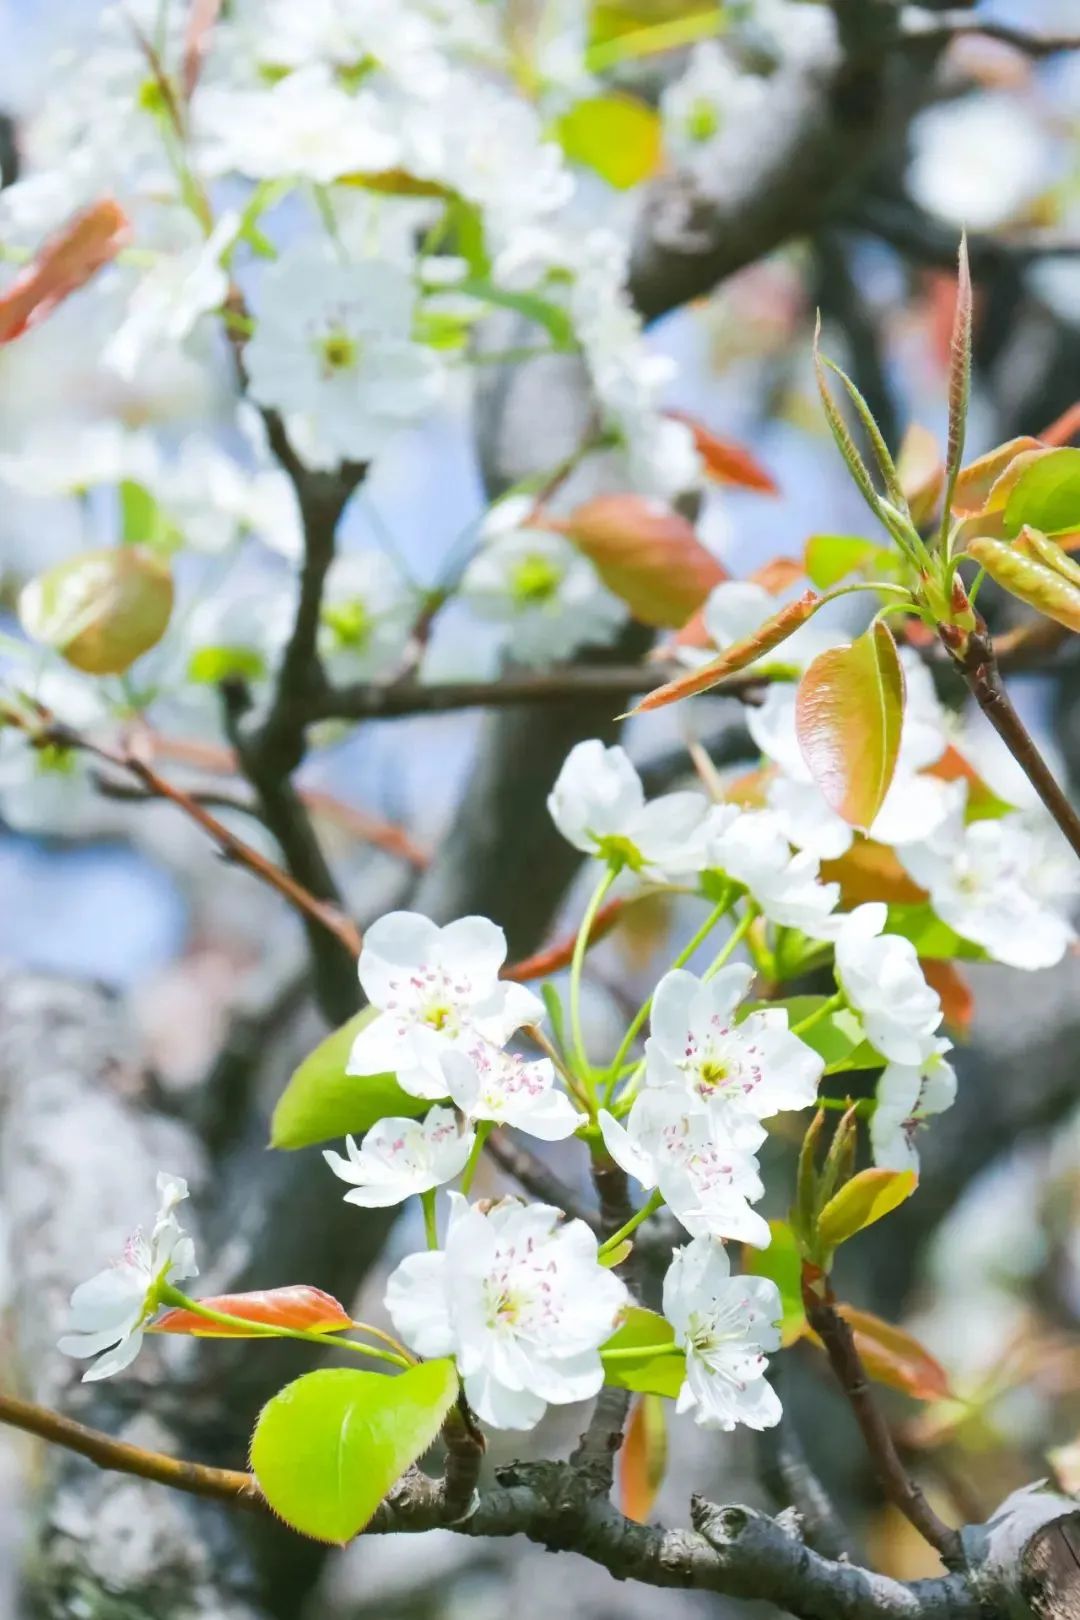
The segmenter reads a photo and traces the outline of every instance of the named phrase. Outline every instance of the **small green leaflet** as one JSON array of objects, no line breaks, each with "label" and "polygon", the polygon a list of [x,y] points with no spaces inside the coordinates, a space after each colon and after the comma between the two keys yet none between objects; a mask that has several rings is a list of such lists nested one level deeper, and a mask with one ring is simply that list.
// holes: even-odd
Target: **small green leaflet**
[{"label": "small green leaflet", "polygon": [[[601,1357],[604,1362],[605,1383],[641,1393],[651,1393],[676,1398],[685,1378],[685,1353],[674,1350],[674,1330],[663,1317],[642,1307],[631,1306],[627,1310],[618,1329],[601,1348]],[[672,1351],[657,1355],[645,1355],[639,1360],[633,1358],[605,1360],[607,1351],[620,1351],[639,1346],[643,1348],[669,1343],[673,1346]]]},{"label": "small green leaflet", "polygon": [[322,1041],[295,1071],[274,1110],[271,1125],[271,1147],[283,1149],[297,1149],[337,1139],[349,1134],[361,1134],[380,1119],[390,1116],[416,1117],[428,1110],[429,1101],[406,1094],[391,1073],[372,1076],[348,1076],[345,1071],[351,1047],[359,1031],[376,1016],[373,1008],[366,1008]]},{"label": "small green leaflet", "polygon": [[262,1410],[251,1441],[251,1467],[268,1504],[289,1526],[314,1539],[342,1545],[363,1529],[393,1485],[432,1444],[458,1393],[458,1376],[451,1360],[436,1360],[417,1365],[396,1376],[348,1368],[322,1369],[303,1376],[282,1389]]}]

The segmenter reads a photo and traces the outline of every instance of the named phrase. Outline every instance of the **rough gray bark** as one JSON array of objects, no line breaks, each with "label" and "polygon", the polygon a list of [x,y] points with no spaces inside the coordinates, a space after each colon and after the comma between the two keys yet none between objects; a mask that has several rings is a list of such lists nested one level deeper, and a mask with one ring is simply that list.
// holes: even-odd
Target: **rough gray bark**
[{"label": "rough gray bark", "polygon": [[[71,1289],[116,1255],[130,1231],[152,1219],[157,1202],[154,1180],[159,1165],[187,1176],[196,1194],[206,1172],[199,1141],[187,1127],[154,1111],[147,1099],[145,1076],[120,1008],[98,990],[39,977],[9,976],[0,981],[0,1166],[10,1258],[12,1365],[5,1377],[30,1396],[141,1445],[182,1453],[188,1439],[177,1419],[176,1379],[191,1355],[169,1355],[152,1344],[123,1384],[81,1385],[79,1367],[55,1350]],[[146,1482],[100,1471],[72,1454],[51,1450],[43,1459],[36,1509],[40,1526],[38,1546],[26,1565],[27,1607],[47,1620],[68,1620],[76,1613],[150,1620],[257,1620],[261,1616],[238,1520]]]}]

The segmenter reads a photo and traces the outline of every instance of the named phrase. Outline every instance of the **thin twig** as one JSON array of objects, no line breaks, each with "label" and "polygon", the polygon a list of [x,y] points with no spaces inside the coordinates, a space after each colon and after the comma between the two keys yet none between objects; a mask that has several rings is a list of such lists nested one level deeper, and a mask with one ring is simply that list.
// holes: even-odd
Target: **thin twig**
[{"label": "thin twig", "polygon": [[43,1407],[0,1394],[0,1423],[19,1429],[84,1456],[101,1468],[137,1476],[191,1494],[230,1502],[236,1505],[266,1510],[266,1504],[252,1476],[244,1472],[216,1468],[177,1459],[114,1438]]},{"label": "thin twig", "polygon": [[[567,967],[571,961],[577,937],[575,932],[547,947],[502,969],[500,977],[506,980],[523,983],[549,976]],[[591,946],[603,938],[617,923],[626,904],[624,900],[616,898],[600,908],[594,920],[587,943]]]},{"label": "thin twig", "polygon": [[982,37],[1008,45],[1028,56],[1036,59],[1080,49],[1080,34],[1055,34],[1035,32],[1007,23],[976,17],[954,10],[910,23],[900,37],[906,44],[945,44],[968,37]]},{"label": "thin twig", "polygon": [[528,1192],[541,1201],[555,1206],[571,1217],[582,1220],[595,1231],[601,1230],[599,1216],[592,1210],[536,1155],[502,1132],[496,1132],[488,1137],[485,1144],[486,1151],[504,1173],[509,1176]]},{"label": "thin twig", "polygon": [[831,1288],[825,1277],[803,1271],[803,1298],[809,1324],[821,1340],[834,1373],[856,1419],[883,1493],[940,1555],[947,1568],[957,1570],[966,1567],[960,1534],[942,1521],[905,1470],[884,1417],[875,1400],[850,1327],[837,1310]]},{"label": "thin twig", "polygon": [[[384,685],[365,683],[325,689],[298,705],[307,721],[405,718],[416,715],[453,712],[478,707],[542,706],[607,698],[617,702],[647,691],[677,670],[652,665],[632,666],[581,665],[541,672],[508,673],[496,680],[422,684],[415,682]],[[711,696],[751,699],[763,689],[761,676],[739,677],[718,684],[709,691]]]},{"label": "thin twig", "polygon": [[1001,679],[992,642],[984,627],[972,634],[961,645],[951,645],[947,627],[942,627],[942,640],[955,665],[963,676],[975,700],[1026,775],[1075,853],[1080,857],[1080,818],[1055,778],[1015,708]]},{"label": "thin twig", "polygon": [[70,726],[46,716],[36,725],[14,711],[5,711],[10,722],[22,726],[34,747],[53,746],[77,750],[129,775],[151,796],[169,801],[206,832],[226,858],[248,870],[283,897],[304,916],[335,936],[354,961],[359,956],[361,941],[356,925],[335,906],[314,896],[292,876],[266,859],[262,854],[241,839],[190,794],[168,782],[135,750],[116,748],[92,740]]}]

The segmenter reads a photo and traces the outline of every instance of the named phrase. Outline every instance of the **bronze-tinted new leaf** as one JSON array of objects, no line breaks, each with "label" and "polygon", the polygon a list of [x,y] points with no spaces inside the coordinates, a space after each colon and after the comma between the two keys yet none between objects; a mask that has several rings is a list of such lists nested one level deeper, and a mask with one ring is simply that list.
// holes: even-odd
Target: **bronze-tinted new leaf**
[{"label": "bronze-tinted new leaf", "polygon": [[243,1327],[212,1323],[194,1312],[179,1308],[170,1309],[154,1323],[152,1331],[212,1338],[258,1336],[258,1326],[270,1326],[329,1333],[352,1327],[352,1320],[339,1301],[324,1291],[309,1285],[292,1285],[269,1290],[210,1297],[199,1302],[207,1308],[251,1322],[257,1331],[246,1335]]},{"label": "bronze-tinted new leaf", "polygon": [[640,622],[656,627],[679,628],[701,606],[714,586],[728,579],[725,569],[699,540],[692,525],[680,514],[658,502],[635,495],[608,495],[597,497],[578,507],[565,519],[546,519],[548,526],[566,535],[592,562],[607,587],[621,598]]},{"label": "bronze-tinted new leaf", "polygon": [[130,225],[126,213],[114,199],[105,197],[77,214],[43,244],[35,258],[0,296],[0,344],[9,343],[46,318],[56,306],[90,280],[103,267],[112,260],[129,239]]},{"label": "bronze-tinted new leaf", "polygon": [[769,618],[750,636],[734,644],[705,666],[678,677],[648,694],[631,712],[636,713],[656,709],[708,690],[727,677],[746,668],[780,645],[811,617],[824,599],[808,590],[805,594]]},{"label": "bronze-tinted new leaf", "polygon": [[717,435],[696,418],[680,411],[669,411],[668,415],[685,423],[691,430],[696,448],[710,478],[719,483],[772,495],[779,494],[778,486],[772,476],[745,446]]},{"label": "bronze-tinted new leaf", "polygon": [[939,1362],[910,1334],[870,1312],[844,1304],[838,1307],[839,1313],[853,1330],[857,1350],[868,1373],[876,1381],[920,1400],[931,1401],[949,1398],[950,1392],[948,1375]]},{"label": "bronze-tinted new leaf", "polygon": [[853,643],[825,651],[812,662],[800,683],[796,703],[796,728],[801,751],[814,778],[830,806],[849,823],[865,831],[873,821],[889,789],[896,766],[904,708],[904,675],[893,637],[885,625],[878,621]]},{"label": "bronze-tinted new leaf", "polygon": [[662,1397],[647,1392],[636,1400],[626,1431],[625,1439],[619,1455],[619,1493],[621,1510],[626,1517],[638,1523],[646,1523],[649,1519],[666,1472],[668,1451],[667,1444],[666,1416]]},{"label": "bronze-tinted new leaf", "polygon": [[1080,588],[1041,561],[1004,541],[987,536],[978,536],[967,543],[967,551],[999,585],[1019,599],[1073,632],[1080,632]]}]

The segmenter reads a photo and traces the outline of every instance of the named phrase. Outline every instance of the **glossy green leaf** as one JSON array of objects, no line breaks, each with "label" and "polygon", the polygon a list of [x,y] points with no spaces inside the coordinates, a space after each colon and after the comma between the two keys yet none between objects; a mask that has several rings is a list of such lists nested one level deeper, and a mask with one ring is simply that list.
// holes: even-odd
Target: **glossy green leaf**
[{"label": "glossy green leaf", "polygon": [[264,678],[267,672],[264,657],[254,648],[239,646],[214,646],[198,648],[191,656],[187,671],[188,679],[196,684],[215,685],[227,679],[239,679],[254,681]]},{"label": "glossy green leaf", "polygon": [[348,1368],[315,1370],[288,1385],[262,1409],[251,1443],[251,1466],[270,1507],[291,1527],[317,1540],[342,1545],[362,1530],[394,1484],[433,1443],[458,1392],[458,1379],[452,1360],[435,1360],[416,1366],[396,1377]]},{"label": "glossy green leaf", "polygon": [[886,549],[863,537],[821,534],[812,536],[805,544],[805,561],[807,576],[813,585],[826,591],[853,573],[864,571],[878,560],[883,562],[889,555]]},{"label": "glossy green leaf", "polygon": [[[850,1009],[841,1008],[830,1012],[804,1031],[799,1032],[799,1039],[825,1059],[826,1073],[845,1072],[858,1069],[882,1067],[883,1061],[865,1039],[860,1019]],[[820,995],[804,995],[777,1000],[747,1004],[740,1017],[751,1011],[781,1008],[787,1010],[789,1027],[793,1029],[823,1006],[827,998]]]},{"label": "glossy green leaf", "polygon": [[178,528],[166,518],[154,496],[142,485],[131,480],[124,480],[119,487],[120,505],[121,537],[125,544],[145,545],[159,554],[169,555],[183,547],[183,537]]},{"label": "glossy green leaf", "polygon": [[875,1168],[862,1171],[845,1184],[825,1205],[818,1218],[817,1235],[823,1249],[830,1251],[894,1210],[912,1194],[917,1184],[915,1171],[897,1171]]},{"label": "glossy green leaf", "polygon": [[817,784],[830,806],[852,825],[865,831],[872,823],[891,785],[898,755],[905,697],[903,670],[892,634],[883,622],[875,622],[856,642],[827,650],[810,664],[799,686],[796,702],[796,729],[802,754]]},{"label": "glossy green leaf", "polygon": [[643,1349],[661,1344],[674,1344],[674,1329],[663,1317],[642,1307],[632,1306],[627,1310],[620,1326],[601,1348],[606,1383],[641,1393],[651,1393],[676,1398],[685,1378],[685,1353],[674,1350],[658,1355],[643,1355],[640,1360],[631,1357],[606,1360],[606,1352],[627,1350],[639,1346]]},{"label": "glossy green leaf", "polygon": [[271,1146],[280,1149],[297,1149],[337,1139],[349,1134],[360,1135],[382,1118],[390,1116],[416,1117],[426,1112],[431,1103],[405,1093],[391,1073],[372,1076],[350,1076],[344,1072],[355,1037],[375,1015],[374,1009],[366,1008],[324,1039],[294,1072],[274,1110],[271,1125]]},{"label": "glossy green leaf", "polygon": [[572,160],[592,169],[616,189],[628,189],[653,176],[659,167],[662,147],[662,124],[657,111],[635,96],[620,92],[611,92],[586,98],[577,102],[557,121],[556,133],[566,155]]},{"label": "glossy green leaf", "polygon": [[963,939],[947,924],[938,918],[929,902],[916,905],[901,904],[889,906],[886,932],[901,935],[914,943],[919,958],[950,960],[986,960],[986,952],[982,947]]},{"label": "glossy green leaf", "polygon": [[91,675],[121,674],[162,638],[171,617],[174,597],[172,575],[164,561],[142,546],[121,546],[81,552],[27,583],[19,597],[19,618],[29,637],[56,650],[73,666]]},{"label": "glossy green leaf", "polygon": [[749,1274],[768,1278],[776,1284],[780,1293],[783,1312],[781,1320],[782,1343],[785,1347],[797,1341],[807,1329],[802,1293],[802,1258],[797,1239],[789,1222],[775,1219],[769,1222],[772,1239],[769,1247],[759,1250],[743,1244],[743,1271]]},{"label": "glossy green leaf", "polygon": [[1053,450],[1030,461],[1011,489],[1005,508],[1005,529],[1007,534],[1016,536],[1025,525],[1049,535],[1080,530],[1080,448],[1067,447]]}]

